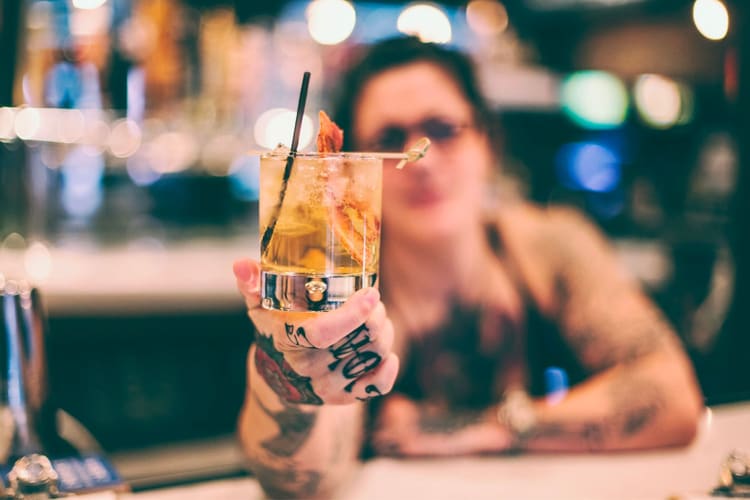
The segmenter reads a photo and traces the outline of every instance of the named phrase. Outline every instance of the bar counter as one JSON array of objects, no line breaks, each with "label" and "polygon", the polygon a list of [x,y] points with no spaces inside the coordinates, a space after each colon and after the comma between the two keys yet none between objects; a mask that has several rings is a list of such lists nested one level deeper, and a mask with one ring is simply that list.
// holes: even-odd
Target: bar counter
[{"label": "bar counter", "polygon": [[[481,457],[417,460],[375,459],[364,464],[338,497],[342,500],[409,499],[495,499],[499,498],[576,500],[587,499],[627,500],[670,499],[694,500],[714,498],[709,494],[718,484],[720,465],[731,451],[750,451],[750,402],[716,406],[707,410],[697,437],[690,446],[678,449],[610,454],[531,454],[515,456]],[[138,500],[258,499],[265,498],[257,482],[251,477],[202,482],[186,486],[113,496],[108,494],[90,495],[91,500],[119,499]]]}]

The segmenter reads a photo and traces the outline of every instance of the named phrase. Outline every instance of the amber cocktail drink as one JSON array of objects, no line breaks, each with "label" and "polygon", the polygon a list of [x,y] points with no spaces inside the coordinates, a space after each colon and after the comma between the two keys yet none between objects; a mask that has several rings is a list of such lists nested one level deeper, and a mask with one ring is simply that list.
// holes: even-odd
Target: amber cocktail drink
[{"label": "amber cocktail drink", "polygon": [[375,284],[379,263],[380,229],[382,194],[382,158],[372,155],[353,153],[296,153],[286,184],[283,178],[289,155],[282,153],[268,153],[261,156],[259,216],[261,240],[261,298],[263,308],[290,311],[325,311],[338,308],[354,291]]}]

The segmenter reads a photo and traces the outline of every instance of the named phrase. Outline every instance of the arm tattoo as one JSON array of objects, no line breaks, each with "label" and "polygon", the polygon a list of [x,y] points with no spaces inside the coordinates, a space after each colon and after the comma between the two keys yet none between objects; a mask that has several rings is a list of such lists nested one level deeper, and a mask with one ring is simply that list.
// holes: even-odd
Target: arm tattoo
[{"label": "arm tattoo", "polygon": [[297,470],[292,466],[276,469],[256,461],[250,466],[268,497],[275,499],[298,498],[307,498],[317,495],[321,480],[321,476],[320,472],[311,470]]},{"label": "arm tattoo", "polygon": [[664,399],[661,393],[654,384],[642,379],[636,380],[621,377],[612,383],[610,394],[611,400],[611,409],[605,417],[598,421],[570,422],[543,422],[535,427],[529,439],[538,439],[547,438],[580,440],[585,443],[590,451],[596,451],[604,449],[608,440],[634,437],[652,423],[664,405]]},{"label": "arm tattoo", "polygon": [[604,421],[600,422],[590,421],[588,422],[544,422],[537,425],[531,432],[527,439],[531,441],[538,439],[571,439],[585,443],[586,447],[589,451],[596,451],[603,450],[607,433],[607,423]]},{"label": "arm tattoo", "polygon": [[624,378],[614,381],[611,388],[613,407],[612,413],[615,421],[615,431],[622,437],[632,437],[651,424],[659,412],[665,405],[664,399],[657,386],[645,379],[628,379]]},{"label": "arm tattoo", "polygon": [[367,334],[369,330],[364,323],[362,325],[350,333],[340,341],[329,348],[329,352],[333,355],[334,361],[328,365],[329,371],[335,371],[341,362],[345,360],[342,370],[342,375],[347,379],[355,379],[344,388],[351,393],[357,378],[374,369],[379,365],[382,359],[380,355],[374,351],[360,350],[371,343],[371,339]]},{"label": "arm tattoo", "polygon": [[629,363],[662,347],[669,337],[672,329],[664,320],[658,309],[646,300],[640,300],[637,286],[623,279],[622,272],[612,251],[607,248],[605,240],[597,235],[597,231],[584,218],[567,216],[537,234],[533,244],[535,254],[540,261],[549,263],[553,279],[556,315],[565,337],[584,368],[596,372],[621,363]]},{"label": "arm tattoo", "polygon": [[431,434],[444,434],[456,432],[470,426],[475,425],[482,420],[482,411],[466,411],[450,413],[443,413],[437,414],[427,411],[423,408],[419,408],[419,419],[418,424],[421,431]]},{"label": "arm tattoo", "polygon": [[[558,239],[555,244],[561,251],[558,274],[555,280],[556,295],[561,299],[560,313],[567,339],[579,359],[589,370],[598,371],[623,363],[630,363],[662,347],[671,329],[655,306],[647,302],[633,301],[633,289],[618,286],[599,286],[602,280],[606,283],[606,276],[594,275],[582,258],[581,252],[570,246],[570,241]],[[624,302],[611,295],[623,292],[630,298]],[[606,272],[616,272],[607,267]],[[549,249],[555,247],[548,242]]]},{"label": "arm tattoo", "polygon": [[284,358],[282,353],[274,348],[272,337],[259,334],[256,339],[257,347],[255,353],[255,361],[257,369],[265,381],[283,401],[290,403],[322,405],[323,401],[313,390],[310,377],[301,376],[292,369]]},{"label": "arm tattoo", "polygon": [[293,406],[284,405],[284,409],[278,412],[274,412],[263,405],[261,401],[254,395],[256,402],[262,410],[278,424],[279,428],[279,434],[261,443],[262,447],[274,455],[287,458],[293,456],[306,441],[317,418],[317,413],[306,413]]},{"label": "arm tattoo", "polygon": [[597,325],[586,326],[576,330],[568,332],[567,337],[572,349],[589,368],[595,371],[600,371],[614,366],[620,363],[629,364],[646,355],[657,350],[662,344],[661,330],[658,325],[648,324],[634,320],[630,323],[620,322],[616,325],[614,321],[608,322],[602,318],[598,321]]}]

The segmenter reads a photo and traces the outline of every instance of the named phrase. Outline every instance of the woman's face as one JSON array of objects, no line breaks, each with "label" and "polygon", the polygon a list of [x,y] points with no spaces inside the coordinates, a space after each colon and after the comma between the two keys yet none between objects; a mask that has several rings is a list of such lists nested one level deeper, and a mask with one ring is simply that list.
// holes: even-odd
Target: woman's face
[{"label": "woman's face", "polygon": [[384,167],[383,215],[389,237],[401,241],[423,242],[460,236],[467,223],[476,222],[480,212],[487,176],[492,164],[492,153],[486,134],[477,129],[472,108],[453,79],[438,66],[427,62],[416,62],[390,69],[373,77],[364,87],[354,111],[353,135],[355,148],[359,150],[404,150],[423,136],[428,136],[432,143],[425,157],[414,163],[409,163],[401,170],[395,170],[395,161],[386,161]]}]

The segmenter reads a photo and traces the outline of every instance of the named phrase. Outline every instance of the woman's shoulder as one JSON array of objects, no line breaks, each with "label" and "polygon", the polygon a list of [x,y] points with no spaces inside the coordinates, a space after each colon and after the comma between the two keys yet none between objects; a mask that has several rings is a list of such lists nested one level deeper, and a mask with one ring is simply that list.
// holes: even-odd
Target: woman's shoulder
[{"label": "woman's shoulder", "polygon": [[496,211],[491,219],[500,238],[504,253],[525,283],[527,287],[542,308],[552,307],[555,302],[557,277],[562,267],[577,261],[576,257],[587,253],[586,249],[601,245],[604,241],[596,227],[583,213],[573,207],[559,206],[543,206],[529,202],[517,202]]},{"label": "woman's shoulder", "polygon": [[490,223],[494,225],[498,230],[503,242],[508,245],[523,246],[527,252],[533,247],[549,248],[570,243],[572,237],[601,238],[601,234],[594,224],[582,211],[570,206],[554,205],[543,206],[529,201],[511,203],[494,211],[489,216]]}]

